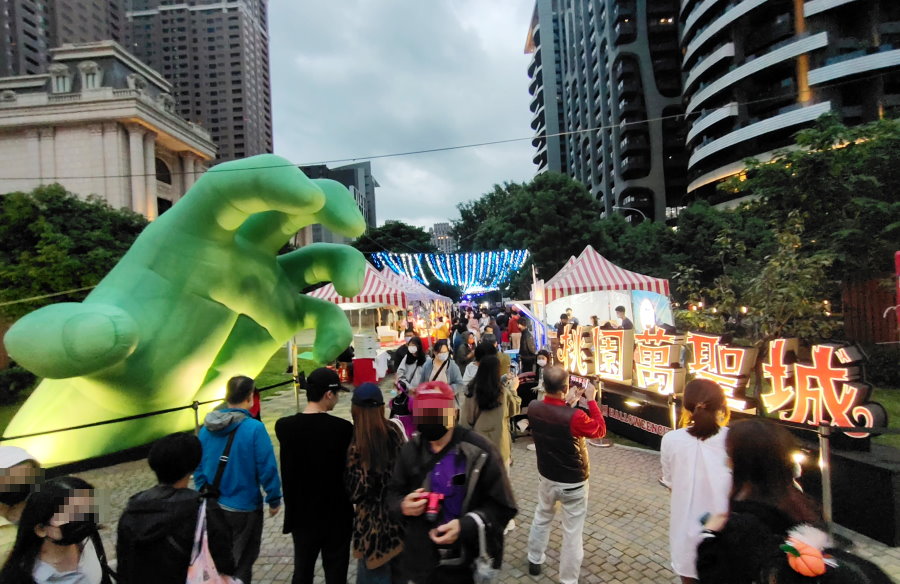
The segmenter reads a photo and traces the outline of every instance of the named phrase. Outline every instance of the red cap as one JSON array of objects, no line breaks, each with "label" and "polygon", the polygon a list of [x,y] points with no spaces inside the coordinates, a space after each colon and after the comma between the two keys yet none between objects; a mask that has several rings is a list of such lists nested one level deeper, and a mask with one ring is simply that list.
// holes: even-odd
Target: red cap
[{"label": "red cap", "polygon": [[441,381],[432,381],[421,384],[415,389],[413,404],[414,413],[424,410],[456,408],[455,397],[453,391],[449,385]]}]

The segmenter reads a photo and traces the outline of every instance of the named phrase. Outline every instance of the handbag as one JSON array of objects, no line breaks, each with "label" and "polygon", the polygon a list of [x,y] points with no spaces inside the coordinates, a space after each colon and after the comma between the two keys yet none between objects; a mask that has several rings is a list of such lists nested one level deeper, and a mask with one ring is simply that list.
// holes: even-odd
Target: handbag
[{"label": "handbag", "polygon": [[486,535],[486,527],[483,519],[478,512],[471,512],[466,515],[472,517],[478,527],[479,545],[479,554],[476,558],[473,565],[473,579],[475,584],[491,584],[496,581],[500,571],[493,567],[493,560],[489,555],[487,550]]},{"label": "handbag", "polygon": [[240,584],[240,580],[227,575],[219,574],[209,549],[206,519],[207,502],[205,498],[200,504],[195,532],[190,564],[187,573],[186,584]]}]

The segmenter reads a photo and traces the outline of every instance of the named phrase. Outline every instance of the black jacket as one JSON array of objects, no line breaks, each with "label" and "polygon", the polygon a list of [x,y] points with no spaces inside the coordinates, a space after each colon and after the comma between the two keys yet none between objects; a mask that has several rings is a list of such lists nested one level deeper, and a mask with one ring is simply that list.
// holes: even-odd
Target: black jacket
[{"label": "black jacket", "polygon": [[[117,571],[120,584],[172,582],[185,582],[189,564],[201,497],[199,493],[191,489],[179,489],[169,486],[159,485],[131,497],[118,523],[118,534],[116,547],[118,563]],[[234,560],[232,554],[232,537],[222,510],[213,500],[207,502],[207,531],[209,548],[219,573],[230,575],[234,573]]]},{"label": "black jacket", "polygon": [[797,523],[780,510],[770,505],[753,501],[734,501],[725,527],[717,535],[702,540],[698,549],[697,566],[699,581],[704,584],[748,584],[760,582],[761,571],[783,559],[785,553],[778,548],[784,542],[787,532]]},{"label": "black jacket", "polygon": [[[503,532],[507,524],[518,512],[508,477],[497,449],[487,439],[468,429],[456,427],[451,441],[441,453],[433,454],[427,443],[416,434],[403,448],[396,463],[388,491],[388,508],[391,513],[404,521],[406,530],[400,568],[404,580],[419,584],[429,582],[438,567],[454,570],[470,566],[478,554],[478,529],[474,519],[465,515],[470,512],[479,512],[486,525],[488,551],[494,559],[494,567],[499,568],[502,562],[503,546]],[[429,488],[429,462],[436,457],[440,457],[457,445],[466,460],[466,492],[460,519],[460,535],[458,541],[442,556],[427,534],[434,526],[426,521],[424,516],[408,517],[402,515],[400,504],[405,496],[419,487]]]}]

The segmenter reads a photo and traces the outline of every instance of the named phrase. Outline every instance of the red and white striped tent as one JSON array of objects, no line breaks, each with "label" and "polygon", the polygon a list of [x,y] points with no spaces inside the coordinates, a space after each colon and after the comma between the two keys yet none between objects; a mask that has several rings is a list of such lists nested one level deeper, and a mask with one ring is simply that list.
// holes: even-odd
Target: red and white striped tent
[{"label": "red and white striped tent", "polygon": [[619,291],[642,290],[655,292],[664,296],[669,296],[669,280],[642,275],[617,266],[605,258],[588,245],[574,262],[570,262],[559,272],[544,283],[544,297],[547,304],[563,297],[595,291]]},{"label": "red and white striped tent", "polygon": [[436,293],[412,278],[395,273],[389,268],[385,266],[380,273],[381,276],[396,286],[402,289],[406,292],[408,299],[413,302],[443,302],[447,304],[452,304],[452,300],[448,297]]},{"label": "red and white striped tent", "polygon": [[394,306],[404,308],[408,305],[408,298],[406,292],[380,274],[372,265],[367,262],[363,287],[360,293],[352,297],[341,296],[330,283],[309,293],[308,295],[340,305],[354,305],[341,307],[348,309],[382,306]]}]

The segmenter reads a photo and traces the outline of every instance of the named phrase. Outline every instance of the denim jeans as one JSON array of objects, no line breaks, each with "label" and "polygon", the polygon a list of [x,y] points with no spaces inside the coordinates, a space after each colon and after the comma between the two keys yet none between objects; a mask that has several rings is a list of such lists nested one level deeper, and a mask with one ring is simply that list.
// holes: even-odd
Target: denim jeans
[{"label": "denim jeans", "polygon": [[357,573],[356,584],[391,584],[392,580],[392,572],[391,568],[392,562],[389,562],[375,569],[367,569],[365,558],[359,558],[357,566]]},{"label": "denim jeans", "polygon": [[555,514],[555,503],[559,501],[562,512],[562,528],[563,532],[559,571],[561,584],[577,584],[584,554],[583,543],[583,525],[586,517],[589,485],[587,481],[579,483],[559,483],[540,476],[538,490],[538,499],[528,540],[528,562],[542,565],[546,560],[545,552],[549,541],[551,524]]}]

